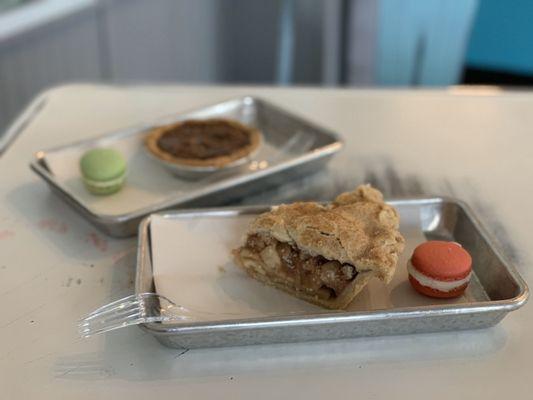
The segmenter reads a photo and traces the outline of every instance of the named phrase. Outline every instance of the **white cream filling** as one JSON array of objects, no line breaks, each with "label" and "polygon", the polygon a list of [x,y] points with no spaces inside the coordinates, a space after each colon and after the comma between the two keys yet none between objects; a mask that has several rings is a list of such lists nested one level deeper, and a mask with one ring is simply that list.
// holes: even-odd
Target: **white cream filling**
[{"label": "white cream filling", "polygon": [[471,277],[471,272],[464,278],[459,280],[449,281],[442,281],[431,278],[426,276],[421,273],[412,265],[411,261],[409,261],[407,266],[408,272],[411,276],[417,280],[421,285],[437,290],[444,292],[449,292],[469,282]]},{"label": "white cream filling", "polygon": [[125,175],[119,177],[112,180],[101,182],[88,179],[84,179],[87,185],[98,188],[103,188],[110,187],[115,185],[120,184],[124,181],[125,177]]}]

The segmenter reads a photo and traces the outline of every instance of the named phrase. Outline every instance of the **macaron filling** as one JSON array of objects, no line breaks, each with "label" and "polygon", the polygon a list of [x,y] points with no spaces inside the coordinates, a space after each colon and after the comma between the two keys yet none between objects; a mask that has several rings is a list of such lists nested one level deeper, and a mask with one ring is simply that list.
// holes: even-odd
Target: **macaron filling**
[{"label": "macaron filling", "polygon": [[84,181],[87,185],[98,188],[105,188],[116,185],[121,184],[125,179],[125,174],[117,178],[105,181],[97,181],[85,178],[84,177]]},{"label": "macaron filling", "polygon": [[468,283],[470,280],[472,272],[469,272],[467,276],[464,278],[457,280],[444,281],[435,279],[427,276],[418,271],[413,265],[410,260],[407,265],[408,273],[422,285],[442,292],[450,292]]}]

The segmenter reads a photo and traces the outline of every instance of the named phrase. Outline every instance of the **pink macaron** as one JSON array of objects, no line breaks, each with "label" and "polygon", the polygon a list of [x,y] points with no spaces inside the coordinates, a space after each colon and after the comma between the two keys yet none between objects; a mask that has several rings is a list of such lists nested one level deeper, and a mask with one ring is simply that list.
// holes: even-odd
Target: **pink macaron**
[{"label": "pink macaron", "polygon": [[468,252],[459,244],[455,242],[439,241],[428,241],[416,247],[408,264],[409,280],[414,289],[420,293],[430,297],[445,298],[457,297],[463,294],[469,283],[472,271],[472,259]]}]

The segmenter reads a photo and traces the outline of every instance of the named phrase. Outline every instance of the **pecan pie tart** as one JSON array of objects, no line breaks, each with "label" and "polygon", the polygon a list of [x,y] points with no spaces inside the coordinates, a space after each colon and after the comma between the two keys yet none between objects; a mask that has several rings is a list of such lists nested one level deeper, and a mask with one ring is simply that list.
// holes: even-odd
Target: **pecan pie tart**
[{"label": "pecan pie tart", "polygon": [[209,119],[205,120],[188,120],[169,125],[156,128],[149,133],[145,141],[146,146],[151,153],[163,161],[193,167],[213,167],[222,168],[248,156],[258,148],[261,138],[259,131],[233,120],[221,119]]},{"label": "pecan pie tart", "polygon": [[361,185],[351,192],[341,194],[328,206],[310,202],[301,202],[281,206],[261,215],[250,225],[244,245],[234,251],[236,262],[253,278],[307,301],[331,309],[343,309],[351,302],[372,277],[376,277],[387,283],[391,280],[400,254],[404,247],[404,240],[399,231],[399,216],[394,208],[384,203],[382,193],[368,185]]}]

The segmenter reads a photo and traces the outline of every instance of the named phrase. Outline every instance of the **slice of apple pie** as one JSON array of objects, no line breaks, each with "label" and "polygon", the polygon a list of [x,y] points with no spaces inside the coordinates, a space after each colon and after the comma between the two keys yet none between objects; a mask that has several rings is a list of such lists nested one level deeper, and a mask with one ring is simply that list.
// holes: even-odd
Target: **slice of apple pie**
[{"label": "slice of apple pie", "polygon": [[361,185],[353,191],[339,195],[332,204],[326,206],[311,202],[301,202],[277,207],[261,215],[250,225],[244,245],[234,251],[236,260],[253,278],[287,292],[299,298],[330,309],[341,309],[346,307],[374,275],[387,283],[393,277],[399,254],[403,251],[404,240],[398,230],[399,216],[394,208],[384,203],[382,193],[368,185]]}]

